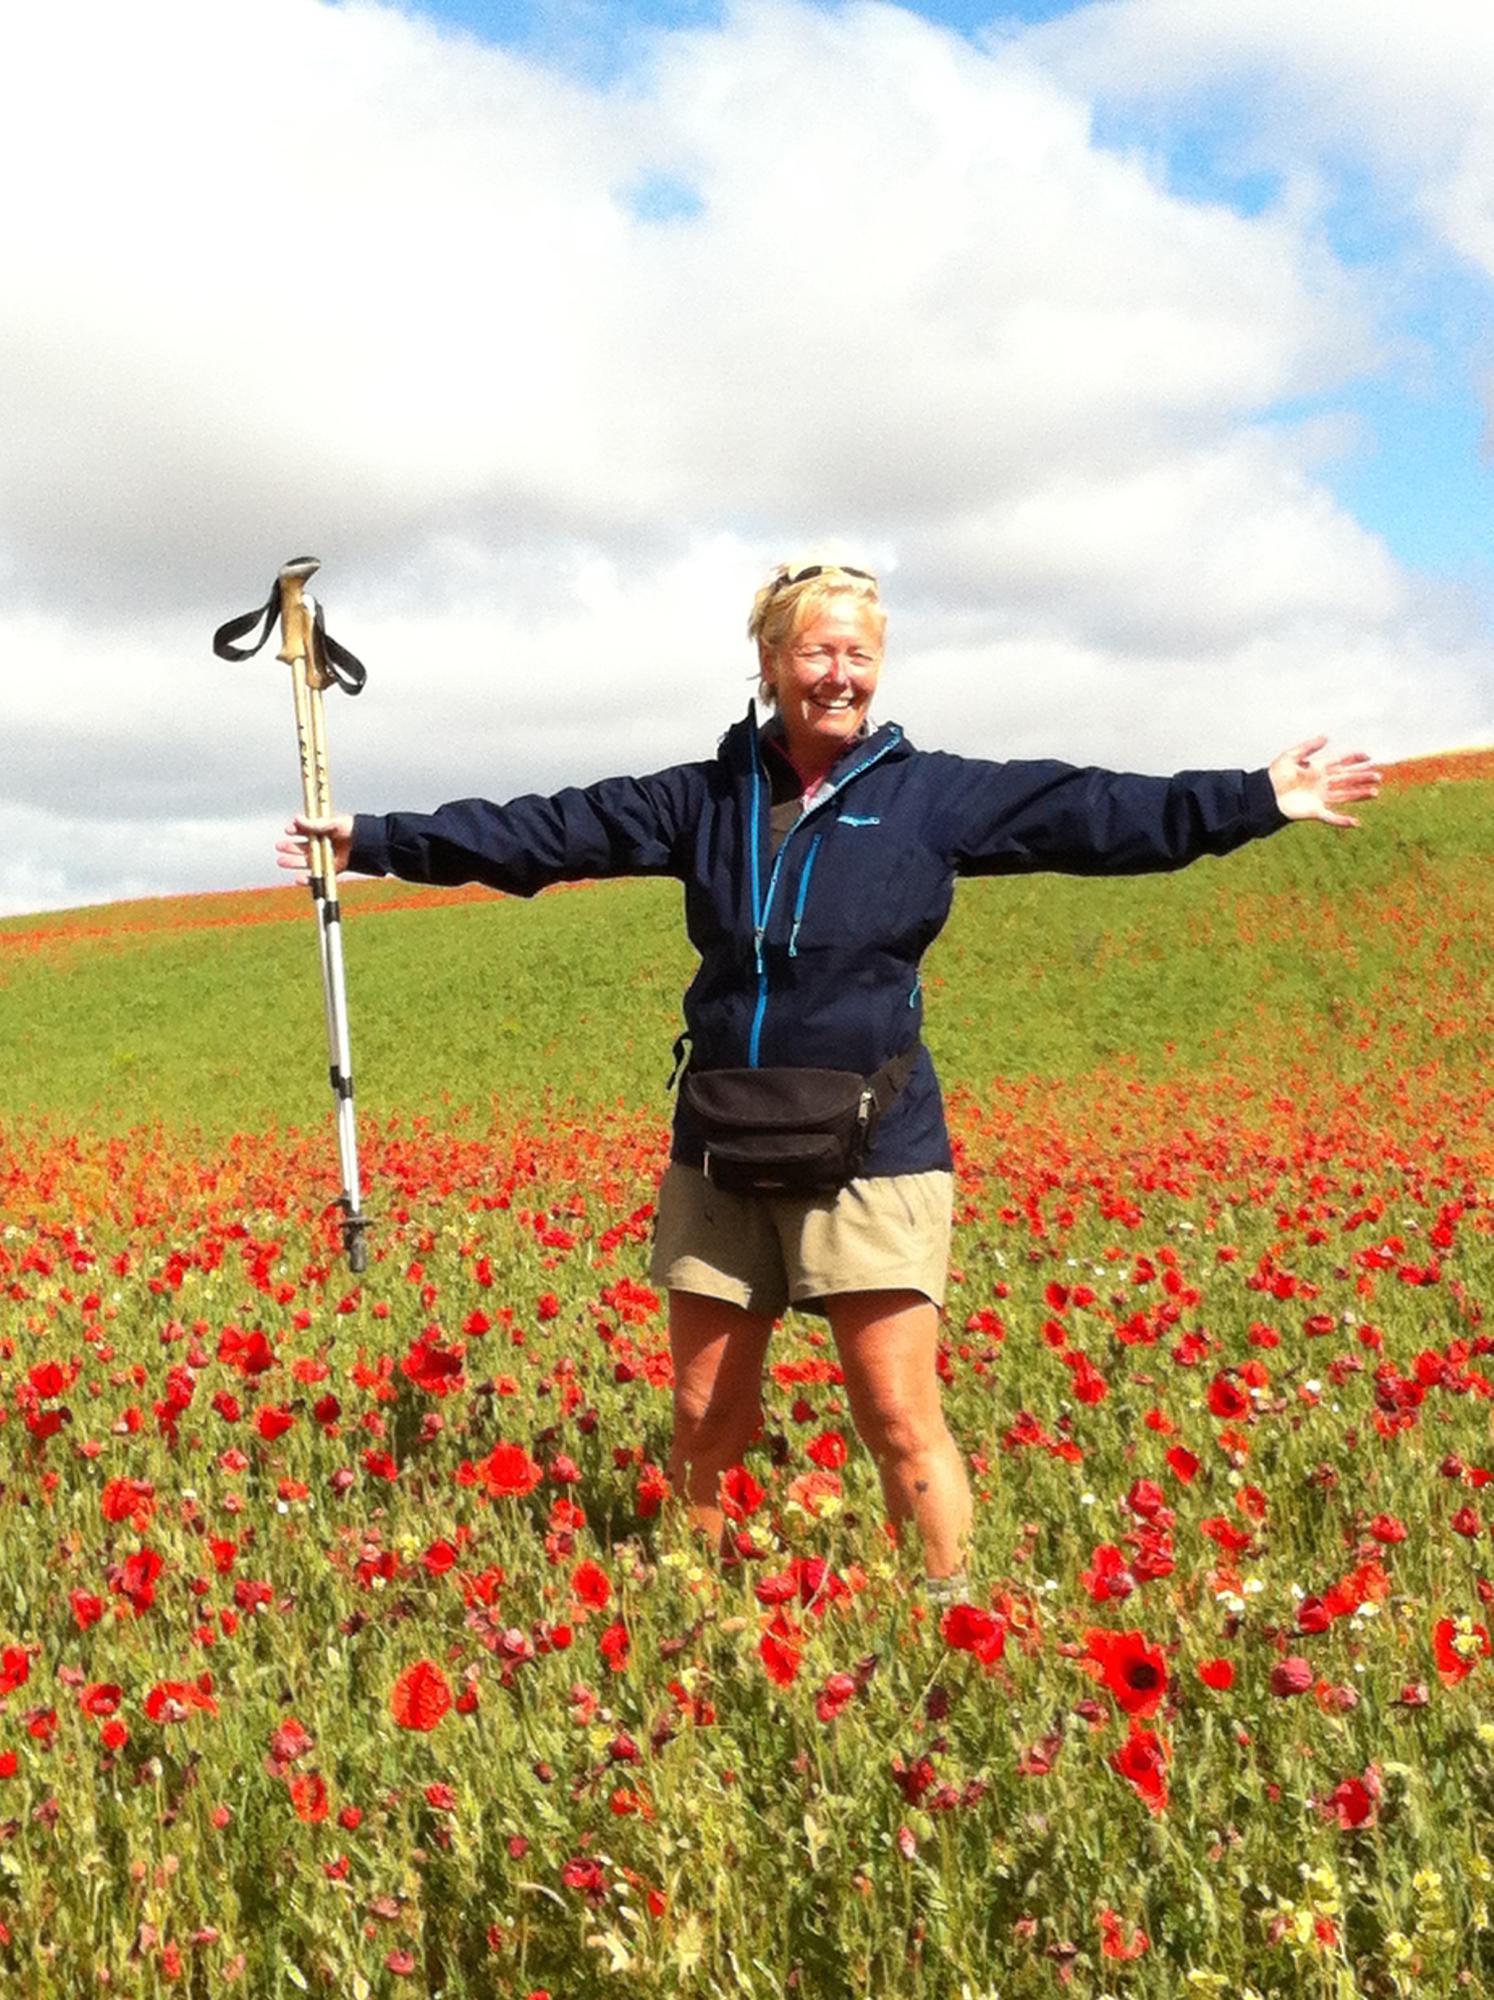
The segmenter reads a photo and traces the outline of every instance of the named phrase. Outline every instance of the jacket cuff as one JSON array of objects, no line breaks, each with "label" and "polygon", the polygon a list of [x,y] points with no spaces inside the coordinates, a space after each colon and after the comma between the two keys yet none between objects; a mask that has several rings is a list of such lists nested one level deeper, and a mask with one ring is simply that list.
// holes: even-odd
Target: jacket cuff
[{"label": "jacket cuff", "polygon": [[368,814],[355,814],[346,872],[375,876],[388,875],[390,870],[385,822],[382,817]]},{"label": "jacket cuff", "polygon": [[1246,774],[1245,783],[1246,816],[1252,836],[1262,836],[1276,831],[1290,823],[1279,807],[1268,769],[1262,768]]}]

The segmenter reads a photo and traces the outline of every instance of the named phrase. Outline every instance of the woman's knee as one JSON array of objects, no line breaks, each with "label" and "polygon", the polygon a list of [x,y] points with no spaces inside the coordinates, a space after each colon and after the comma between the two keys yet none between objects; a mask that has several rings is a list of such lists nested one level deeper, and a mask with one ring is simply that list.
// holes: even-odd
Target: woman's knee
[{"label": "woman's knee", "polygon": [[731,1463],[740,1456],[758,1432],[762,1417],[761,1399],[724,1404],[709,1397],[676,1394],[674,1405],[674,1448],[676,1455],[691,1461]]},{"label": "woman's knee", "polygon": [[949,1441],[949,1433],[940,1412],[911,1411],[897,1406],[886,1407],[873,1403],[854,1413],[860,1437],[878,1463],[907,1463],[944,1448]]}]

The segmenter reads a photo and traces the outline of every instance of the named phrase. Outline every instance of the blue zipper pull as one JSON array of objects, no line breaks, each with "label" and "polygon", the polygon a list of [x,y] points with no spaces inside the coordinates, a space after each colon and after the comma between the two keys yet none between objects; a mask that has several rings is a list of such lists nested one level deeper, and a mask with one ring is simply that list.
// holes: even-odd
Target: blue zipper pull
[{"label": "blue zipper pull", "polygon": [[804,911],[812,868],[823,837],[823,830],[817,832],[811,844],[800,879],[792,923],[787,955],[791,958],[796,956],[797,938]]}]

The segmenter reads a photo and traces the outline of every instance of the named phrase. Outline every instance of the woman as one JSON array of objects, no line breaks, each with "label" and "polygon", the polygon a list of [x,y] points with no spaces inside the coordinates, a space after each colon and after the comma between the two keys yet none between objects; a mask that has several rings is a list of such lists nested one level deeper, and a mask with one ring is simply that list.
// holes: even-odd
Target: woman
[{"label": "woman", "polygon": [[[1363,753],[1327,759],[1322,737],[1293,747],[1260,772],[1193,772],[1162,780],[1043,762],[998,763],[914,750],[894,723],[873,727],[869,713],[882,665],[885,615],[873,575],[845,565],[780,566],[757,593],[747,629],[757,645],[766,727],[749,711],[708,761],[509,803],[464,800],[427,815],[294,820],[279,848],[281,867],[304,870],[307,833],[330,834],[338,867],[432,883],[479,881],[514,894],[585,877],[666,873],[684,882],[687,929],[702,961],[684,1001],[690,1057],[659,1201],[652,1275],[668,1293],[676,1421],[668,1473],[700,1527],[725,1535],[718,1483],[758,1430],[762,1371],[773,1323],[791,1303],[829,1318],[857,1431],[876,1461],[891,1522],[916,1524],[931,1594],[945,1600],[961,1594],[972,1501],[962,1459],[943,1421],[935,1360],[952,1213],[952,1164],[937,1081],[921,1040],[920,959],[946,920],[957,876],[1050,869],[1095,875],[1175,868],[1303,819],[1353,827],[1342,807],[1375,794],[1381,777]],[[818,1068],[872,1080],[878,1112],[845,1184],[830,1192],[733,1191],[723,1136],[705,1128],[695,1094],[725,1071],[759,1072],[745,1087]]]}]

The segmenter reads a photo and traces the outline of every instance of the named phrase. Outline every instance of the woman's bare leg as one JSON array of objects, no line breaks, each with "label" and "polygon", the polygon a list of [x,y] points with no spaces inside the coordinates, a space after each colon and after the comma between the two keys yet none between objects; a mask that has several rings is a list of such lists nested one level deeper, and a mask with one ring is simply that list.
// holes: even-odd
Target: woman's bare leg
[{"label": "woman's bare leg", "polygon": [[878,1466],[889,1517],[896,1525],[912,1518],[921,1536],[926,1574],[931,1578],[953,1576],[963,1569],[972,1516],[971,1494],[963,1460],[944,1422],[936,1364],[938,1325],[936,1308],[924,1294],[912,1291],[844,1292],[825,1301],[844,1374],[846,1390],[856,1428]]},{"label": "woman's bare leg", "polygon": [[686,1500],[693,1523],[721,1543],[726,1524],[717,1493],[722,1472],[741,1461],[761,1422],[761,1375],[773,1325],[773,1319],[700,1294],[669,1290],[669,1332],[674,1375],[674,1431],[667,1470],[674,1492]]}]

